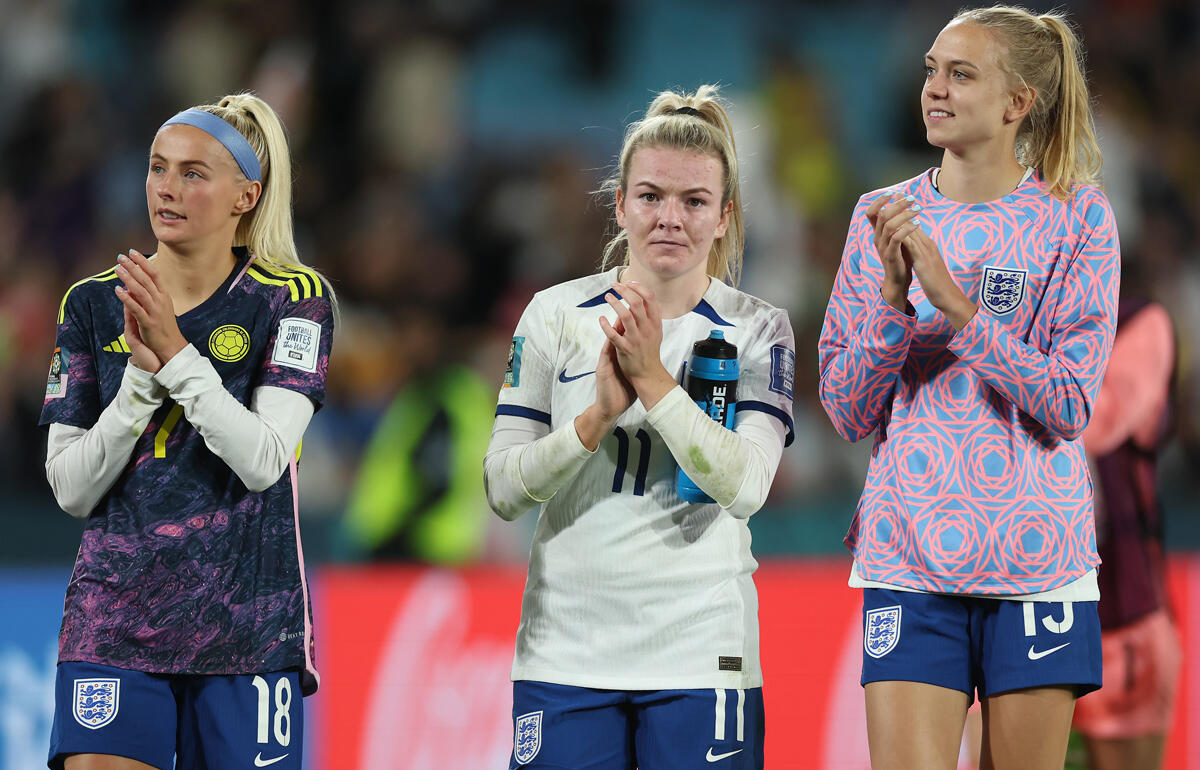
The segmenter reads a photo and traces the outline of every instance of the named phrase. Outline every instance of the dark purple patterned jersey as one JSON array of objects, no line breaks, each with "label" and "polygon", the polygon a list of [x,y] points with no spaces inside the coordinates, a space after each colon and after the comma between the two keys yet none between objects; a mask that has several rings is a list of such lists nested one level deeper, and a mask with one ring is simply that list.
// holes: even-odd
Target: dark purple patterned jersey
[{"label": "dark purple patterned jersey", "polygon": [[[60,637],[59,661],[86,661],[153,673],[229,675],[300,669],[306,695],[317,688],[311,615],[298,527],[297,456],[274,484],[262,492],[251,492],[187,421],[180,406],[167,397],[139,437],[125,470],[89,515],[66,598]],[[299,267],[273,268],[235,248],[238,263],[222,286],[199,306],[177,317],[182,335],[212,363],[227,390],[248,409],[254,388],[269,386],[297,391],[321,406],[333,333],[333,314],[328,292],[315,272]],[[67,292],[59,312],[57,338],[41,421],[90,429],[118,391],[129,356],[114,269],[76,283]]]}]

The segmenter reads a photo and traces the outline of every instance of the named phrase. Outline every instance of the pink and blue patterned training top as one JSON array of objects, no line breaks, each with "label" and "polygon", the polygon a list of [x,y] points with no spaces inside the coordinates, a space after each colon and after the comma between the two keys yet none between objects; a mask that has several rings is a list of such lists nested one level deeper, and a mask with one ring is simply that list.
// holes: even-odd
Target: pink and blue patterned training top
[{"label": "pink and blue patterned training top", "polygon": [[[180,407],[167,397],[139,437],[125,470],[89,515],[65,601],[59,651],[59,661],[88,661],[132,670],[168,674],[246,674],[298,669],[306,695],[316,689],[311,616],[298,530],[295,463],[267,490],[252,493],[188,422]],[[329,294],[316,274],[306,269],[273,270],[236,248],[238,263],[222,286],[201,305],[177,317],[181,333],[212,363],[228,391],[246,407],[256,386],[274,386],[304,393],[320,408],[334,327]],[[40,423],[90,428],[117,392],[129,357],[121,303],[114,295],[116,271],[110,270],[72,286],[59,314],[57,345]]]},{"label": "pink and blue patterned training top", "polygon": [[[931,183],[932,170],[899,185],[862,196],[855,209],[819,342],[820,398],[838,433],[852,441],[875,434],[865,487],[846,538],[861,578],[931,592],[1004,595],[1045,591],[1065,585],[1097,565],[1090,479],[1080,437],[1101,383],[1114,336],[1120,267],[1117,228],[1109,203],[1099,188],[1082,185],[1067,202],[1052,197],[1040,173],[1033,173],[1010,194],[991,202],[965,205],[942,196]],[[937,243],[955,280],[980,310],[959,333],[930,303],[915,276],[908,296],[917,317],[895,311],[881,297],[883,270],[865,209],[876,196],[897,191],[916,197],[925,232]]]}]

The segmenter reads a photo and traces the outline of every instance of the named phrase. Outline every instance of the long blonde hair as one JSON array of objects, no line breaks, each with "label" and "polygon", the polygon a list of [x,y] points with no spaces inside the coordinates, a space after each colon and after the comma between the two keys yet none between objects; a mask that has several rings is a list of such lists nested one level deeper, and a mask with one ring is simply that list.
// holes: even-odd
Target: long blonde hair
[{"label": "long blonde hair", "polygon": [[1099,184],[1102,156],[1096,138],[1090,98],[1084,70],[1084,54],[1081,44],[1064,15],[1054,12],[1037,15],[1021,7],[997,6],[959,11],[953,20],[972,23],[993,31],[999,43],[1006,49],[1000,58],[1000,66],[1013,79],[1012,88],[1028,87],[1036,92],[1034,104],[1017,133],[1017,158],[1023,165],[1038,167],[1055,197],[1068,200],[1078,184]]},{"label": "long blonde hair", "polygon": [[[635,152],[644,147],[660,147],[692,151],[713,156],[720,160],[723,168],[722,210],[732,201],[729,225],[724,236],[714,240],[708,258],[706,273],[736,287],[741,277],[745,233],[735,144],[728,114],[718,98],[718,86],[702,84],[693,94],[665,91],[658,94],[648,107],[644,119],[630,124],[627,128],[616,172],[603,183],[599,192],[615,205],[616,191],[626,194],[630,163]],[[602,270],[619,263],[627,265],[629,260],[627,231],[614,225],[617,231],[603,249]],[[677,111],[682,108],[689,108],[698,114]]]},{"label": "long blonde hair", "polygon": [[297,268],[315,273],[324,284],[336,311],[337,307],[336,295],[326,279],[301,261],[295,244],[292,211],[292,172],[289,148],[282,122],[270,105],[253,93],[248,92],[224,96],[217,104],[199,105],[194,108],[214,114],[232,125],[249,143],[260,163],[262,172],[262,193],[255,207],[242,216],[235,233],[233,245],[244,246],[267,268],[285,272]]}]

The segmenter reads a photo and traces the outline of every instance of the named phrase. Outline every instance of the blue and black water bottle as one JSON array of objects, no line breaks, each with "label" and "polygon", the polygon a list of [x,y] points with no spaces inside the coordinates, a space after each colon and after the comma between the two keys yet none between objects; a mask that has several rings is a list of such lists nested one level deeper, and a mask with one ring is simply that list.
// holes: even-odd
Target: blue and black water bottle
[{"label": "blue and black water bottle", "polygon": [[[695,343],[688,363],[684,386],[688,394],[709,417],[729,429],[733,429],[736,407],[736,393],[739,374],[736,346],[725,340],[723,331],[716,329],[711,332],[709,337]],[[715,501],[699,488],[680,468],[677,472],[676,486],[678,496],[685,501],[696,503],[711,503]]]}]

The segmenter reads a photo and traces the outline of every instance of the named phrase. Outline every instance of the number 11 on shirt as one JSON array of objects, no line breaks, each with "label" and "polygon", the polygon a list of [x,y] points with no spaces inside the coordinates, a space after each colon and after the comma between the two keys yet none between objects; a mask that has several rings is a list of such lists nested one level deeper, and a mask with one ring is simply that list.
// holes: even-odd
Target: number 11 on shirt
[{"label": "number 11 on shirt", "polygon": [[[645,486],[649,464],[651,445],[651,439],[644,429],[639,428],[635,434],[640,446],[638,465],[634,483],[633,495],[644,496]],[[618,427],[613,430],[618,442],[617,466],[613,482],[612,491],[619,494],[622,490],[626,471],[628,465],[630,445],[629,436],[623,428]]]}]

